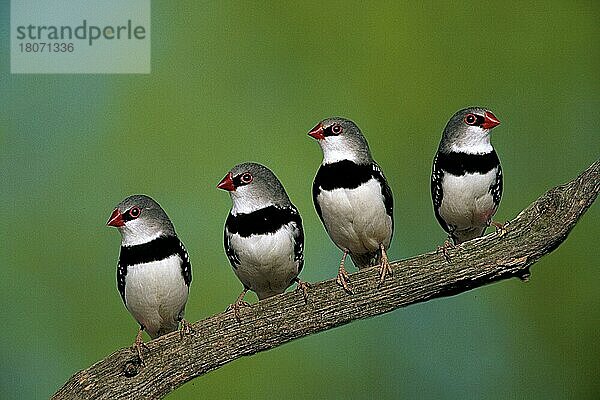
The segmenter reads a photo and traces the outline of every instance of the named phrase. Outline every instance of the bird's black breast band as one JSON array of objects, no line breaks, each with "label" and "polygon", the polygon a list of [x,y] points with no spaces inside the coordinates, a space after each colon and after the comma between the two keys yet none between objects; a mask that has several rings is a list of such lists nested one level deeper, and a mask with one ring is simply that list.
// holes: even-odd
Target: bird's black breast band
[{"label": "bird's black breast band", "polygon": [[127,266],[156,261],[165,259],[173,255],[179,254],[181,250],[180,240],[175,236],[161,236],[147,243],[131,246],[122,246],[119,260],[121,265]]},{"label": "bird's black breast band", "polygon": [[315,179],[313,188],[321,188],[325,190],[332,190],[340,188],[350,189],[354,189],[367,182],[373,177],[373,170],[370,164],[358,164],[349,160],[343,160],[334,163],[322,165],[319,169]]},{"label": "bird's black breast band", "polygon": [[227,230],[232,234],[237,234],[243,237],[247,237],[254,235],[273,233],[277,232],[281,227],[291,222],[295,222],[299,226],[303,225],[299,214],[294,208],[288,207],[283,207],[269,206],[250,213],[234,215],[230,213],[226,221]]},{"label": "bird's black breast band", "polygon": [[476,173],[485,174],[498,166],[500,162],[496,153],[493,149],[491,152],[484,154],[471,154],[459,152],[453,152],[447,153],[439,151],[438,155],[436,167],[449,173],[456,176],[461,176],[467,173]]}]

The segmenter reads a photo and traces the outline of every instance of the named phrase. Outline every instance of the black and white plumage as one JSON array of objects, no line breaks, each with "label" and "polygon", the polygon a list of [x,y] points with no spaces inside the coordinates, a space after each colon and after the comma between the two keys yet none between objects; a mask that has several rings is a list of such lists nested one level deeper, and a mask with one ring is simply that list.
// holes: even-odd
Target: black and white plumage
[{"label": "black and white plumage", "polygon": [[477,106],[457,111],[445,127],[439,147],[434,159],[431,180],[431,191],[435,215],[441,226],[457,244],[482,236],[489,224],[499,205],[502,193],[502,171],[499,159],[490,141],[491,130],[500,123],[491,111]]},{"label": "black and white plumage", "polygon": [[107,224],[118,229],[122,237],[120,255],[117,270],[117,286],[125,306],[140,325],[140,330],[136,339],[138,350],[141,343],[141,333],[144,329],[152,339],[177,330],[181,321],[188,330],[187,323],[183,318],[192,277],[190,259],[184,246],[177,236],[172,223],[160,205],[148,196],[142,195],[133,195],[123,200],[114,210]]},{"label": "black and white plumage", "polygon": [[371,156],[368,143],[358,127],[348,119],[336,117],[323,120],[308,134],[318,140],[323,152],[323,161],[316,175],[313,185],[313,199],[316,210],[327,232],[332,240],[344,253],[338,274],[338,283],[349,291],[348,276],[344,266],[345,257],[348,253],[357,267],[362,268],[381,264],[380,282],[384,281],[386,274],[391,272],[386,252],[390,245],[393,232],[393,198],[391,190],[381,169]]},{"label": "black and white plumage", "polygon": [[299,280],[298,276],[303,267],[304,259],[303,253],[304,237],[301,217],[297,209],[291,202],[284,188],[276,176],[265,166],[255,163],[244,163],[236,166],[224,177],[217,187],[229,191],[232,202],[232,206],[224,227],[224,245],[226,254],[235,273],[244,286],[244,290],[234,305],[237,317],[239,307],[247,290],[253,290],[260,300],[282,293],[291,285],[296,282],[306,295],[306,284]]}]

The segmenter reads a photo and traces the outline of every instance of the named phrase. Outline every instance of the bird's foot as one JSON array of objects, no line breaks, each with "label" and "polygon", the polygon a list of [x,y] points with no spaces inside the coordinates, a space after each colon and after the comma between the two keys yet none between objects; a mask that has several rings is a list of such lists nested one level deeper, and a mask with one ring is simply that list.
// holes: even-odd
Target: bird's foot
[{"label": "bird's foot", "polygon": [[240,294],[235,302],[227,307],[226,312],[228,311],[232,311],[233,310],[235,317],[238,322],[241,322],[241,318],[240,309],[243,307],[250,307],[249,303],[243,300],[244,297],[248,289],[244,289],[242,293]]},{"label": "bird's foot", "polygon": [[149,350],[148,346],[144,343],[142,336],[143,331],[144,330],[140,329],[137,334],[133,345],[132,348],[136,353],[137,355],[141,365],[145,365],[144,359],[142,355],[142,348]]},{"label": "bird's foot", "polygon": [[384,247],[382,243],[380,246],[381,251],[380,272],[380,278],[378,286],[379,288],[384,282],[385,278],[389,273],[390,277],[393,273],[391,266]]},{"label": "bird's foot", "polygon": [[342,286],[347,293],[352,294],[353,294],[353,292],[350,287],[349,284],[350,280],[349,275],[345,269],[344,264],[345,264],[345,260],[348,254],[348,250],[345,250],[339,267],[338,274],[336,278],[336,283],[340,286]]},{"label": "bird's foot", "polygon": [[349,284],[350,280],[349,275],[345,269],[343,265],[341,265],[338,271],[338,274],[336,279],[336,283],[344,288],[345,291],[350,294],[354,294],[350,287]]},{"label": "bird's foot", "polygon": [[301,291],[306,305],[308,302],[308,289],[312,286],[307,282],[301,281],[300,279],[296,278],[295,282],[297,283],[297,287],[296,287],[295,291]]},{"label": "bird's foot", "polygon": [[235,317],[238,322],[241,322],[241,315],[240,311],[242,307],[248,307],[252,306],[247,302],[242,300],[240,300],[228,306],[229,307],[225,310],[227,311],[231,311],[233,310]]},{"label": "bird's foot", "polygon": [[448,251],[456,246],[449,240],[451,239],[446,239],[443,244],[442,246],[438,246],[437,248],[437,252],[441,252],[448,263],[451,261],[450,256]]},{"label": "bird's foot", "polygon": [[507,233],[507,229],[506,229],[509,223],[507,222],[503,224],[499,222],[495,221],[491,221],[491,225],[493,225],[496,229],[496,233],[498,233],[498,237],[502,237]]},{"label": "bird's foot", "polygon": [[194,331],[190,323],[186,320],[182,318],[180,321],[179,335],[182,340],[185,335],[188,335]]}]

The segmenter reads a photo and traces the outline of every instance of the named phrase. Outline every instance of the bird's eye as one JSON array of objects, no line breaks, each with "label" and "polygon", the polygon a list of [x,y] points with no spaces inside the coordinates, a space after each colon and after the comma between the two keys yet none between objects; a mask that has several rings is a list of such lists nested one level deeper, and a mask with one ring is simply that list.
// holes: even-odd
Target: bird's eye
[{"label": "bird's eye", "polygon": [[135,206],[131,208],[128,213],[129,213],[130,217],[134,219],[138,217],[140,217],[139,216],[141,212],[140,208],[136,206]]},{"label": "bird's eye", "polygon": [[241,180],[244,184],[248,184],[248,183],[252,182],[253,178],[252,176],[248,171],[241,176]]},{"label": "bird's eye", "polygon": [[338,124],[334,124],[331,129],[332,133],[339,135],[343,130],[342,126]]},{"label": "bird's eye", "polygon": [[477,119],[475,115],[473,114],[467,114],[464,119],[465,123],[469,125],[473,125],[476,123]]}]

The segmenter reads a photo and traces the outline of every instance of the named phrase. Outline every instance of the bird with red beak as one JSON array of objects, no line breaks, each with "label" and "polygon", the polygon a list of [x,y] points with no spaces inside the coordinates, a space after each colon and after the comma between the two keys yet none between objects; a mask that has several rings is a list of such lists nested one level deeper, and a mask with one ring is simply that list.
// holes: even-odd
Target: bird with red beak
[{"label": "bird with red beak", "polygon": [[313,187],[313,201],[317,212],[330,238],[343,254],[338,270],[337,281],[347,292],[352,293],[349,283],[349,276],[345,268],[345,258],[349,255],[357,268],[365,268],[379,265],[380,271],[379,285],[383,284],[386,275],[390,275],[392,271],[387,255],[393,232],[393,199],[392,192],[380,167],[373,159],[366,139],[354,121],[339,117],[333,117],[320,121],[308,134],[318,141],[323,153],[323,160],[314,180]]},{"label": "bird with red beak", "polygon": [[301,217],[297,209],[291,202],[281,182],[267,167],[256,163],[245,163],[235,166],[216,186],[229,192],[232,202],[232,207],[225,223],[224,232],[224,248],[234,272],[244,286],[243,291],[231,306],[237,319],[241,319],[240,308],[248,304],[242,300],[248,290],[254,291],[260,300],[282,293],[294,283],[298,283],[297,290],[301,290],[306,302],[308,284],[299,280],[298,276],[303,267],[304,259],[303,253],[304,237]]},{"label": "bird with red beak", "polygon": [[134,344],[139,358],[143,363],[142,352],[143,343],[142,332],[146,331],[152,339],[177,330],[181,323],[181,334],[189,332],[191,328],[184,318],[185,309],[192,277],[189,256],[183,244],[178,238],[172,223],[162,207],[150,197],[143,195],[134,195],[128,197],[118,204],[108,220],[107,225],[117,228],[121,235],[121,245],[117,271],[117,287],[125,306],[140,325]]},{"label": "bird with red beak", "polygon": [[[444,130],[433,164],[431,180],[431,192],[435,216],[454,244],[458,244],[482,236],[487,228],[492,223],[492,217],[496,213],[502,196],[503,180],[502,170],[499,158],[491,143],[491,131],[501,123],[490,110],[480,107],[471,107],[456,112],[448,122]],[[451,243],[447,241],[442,249],[446,249]],[[502,224],[494,223],[498,228],[502,228]]]}]

